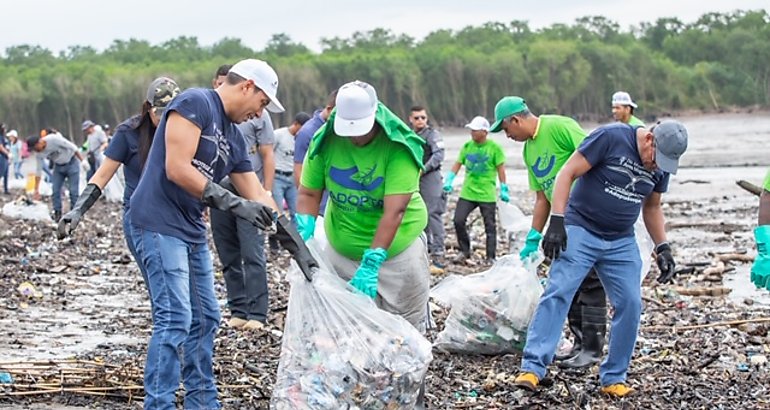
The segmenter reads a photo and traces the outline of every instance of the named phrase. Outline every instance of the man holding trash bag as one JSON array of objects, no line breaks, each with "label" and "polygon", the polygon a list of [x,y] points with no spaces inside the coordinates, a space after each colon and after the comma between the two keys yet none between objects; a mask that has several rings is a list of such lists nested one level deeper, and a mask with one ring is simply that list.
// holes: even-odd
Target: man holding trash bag
[{"label": "man holding trash bag", "polygon": [[770,290],[770,171],[768,171],[763,184],[763,190],[760,197],[760,201],[758,217],[758,225],[754,232],[757,249],[757,255],[751,269],[751,281],[759,288],[765,288]]},{"label": "man holding trash bag", "polygon": [[670,174],[676,173],[680,157],[687,148],[687,130],[678,121],[667,121],[658,124],[649,130],[618,123],[599,127],[584,140],[559,173],[553,190],[552,213],[543,244],[544,253],[553,260],[548,285],[539,303],[529,329],[521,367],[522,372],[515,380],[515,385],[532,390],[536,389],[553,357],[568,307],[565,302],[571,299],[590,269],[595,267],[602,282],[605,286],[615,311],[612,322],[608,355],[600,366],[601,393],[621,398],[634,392],[625,382],[639,327],[641,307],[640,277],[642,264],[634,233],[634,225],[641,210],[646,227],[656,246],[657,262],[661,273],[657,281],[664,283],[670,281],[674,275],[675,263],[666,236],[660,195],[667,191]]},{"label": "man holding trash bag", "polygon": [[298,202],[297,225],[305,241],[313,235],[323,190],[330,191],[325,217],[325,230],[329,243],[326,254],[337,273],[359,291],[374,299],[380,308],[403,317],[419,330],[425,330],[429,289],[429,268],[425,239],[422,233],[427,223],[427,209],[419,193],[419,177],[422,166],[423,140],[383,104],[378,101],[375,89],[365,82],[355,81],[341,86],[336,98],[336,108],[327,122],[315,135],[304,163]]},{"label": "man holding trash bag", "polygon": [[[568,117],[556,115],[533,115],[523,99],[517,96],[509,96],[501,99],[495,107],[496,122],[492,126],[491,132],[504,130],[508,138],[524,143],[523,158],[527,171],[530,189],[536,193],[532,224],[520,254],[522,261],[538,252],[544,228],[550,212],[554,182],[558,173],[586,136],[585,132],[576,121]],[[554,360],[561,361],[560,366],[568,368],[583,368],[597,363],[601,358],[604,345],[607,323],[606,295],[595,269],[591,269],[572,301],[567,318],[569,327],[574,339],[573,349],[565,355],[556,356]]]},{"label": "man holding trash bag", "polygon": [[[207,242],[203,212],[207,206],[230,212],[249,221],[264,230],[273,230],[277,207],[259,182],[248,157],[244,139],[235,124],[257,116],[265,109],[280,113],[283,109],[276,97],[279,77],[265,61],[246,59],[232,67],[224,84],[215,90],[189,89],[178,95],[167,108],[158,126],[142,177],[131,199],[131,225],[139,232],[134,243],[146,270],[152,299],[153,328],[144,371],[145,409],[175,409],[176,393],[181,378],[185,386],[184,408],[220,409],[213,369],[214,336],[219,326],[220,312],[214,289],[213,266]],[[230,176],[241,197],[235,195],[216,183],[226,176]]]}]

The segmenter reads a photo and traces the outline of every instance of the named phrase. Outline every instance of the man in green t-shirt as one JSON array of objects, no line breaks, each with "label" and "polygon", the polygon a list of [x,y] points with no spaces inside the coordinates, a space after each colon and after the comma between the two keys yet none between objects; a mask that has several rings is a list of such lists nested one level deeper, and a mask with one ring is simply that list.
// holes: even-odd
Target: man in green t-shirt
[{"label": "man in green t-shirt", "polygon": [[769,170],[763,184],[763,190],[761,195],[758,216],[758,225],[754,231],[757,248],[757,255],[751,269],[751,280],[759,288],[763,287],[770,290],[770,172]]},{"label": "man in green t-shirt", "polygon": [[500,180],[500,199],[506,202],[510,201],[504,165],[505,157],[502,147],[494,141],[488,139],[489,122],[483,117],[477,116],[465,127],[470,129],[472,139],[464,144],[455,163],[445,179],[444,192],[451,192],[453,181],[462,166],[466,167],[466,176],[455,211],[454,222],[459,247],[461,252],[458,256],[456,263],[463,263],[471,257],[470,240],[466,225],[468,216],[475,208],[479,208],[483,218],[486,236],[486,256],[487,262],[492,262],[496,257],[496,200],[497,196],[496,179]]},{"label": "man in green t-shirt", "polygon": [[637,105],[631,98],[629,93],[623,91],[619,91],[613,94],[611,103],[613,116],[616,121],[622,122],[635,127],[639,126],[644,127],[645,123],[635,116],[634,115],[634,111],[637,107]]},{"label": "man in green t-shirt", "polygon": [[338,274],[363,293],[373,298],[380,308],[402,316],[420,330],[425,330],[430,275],[425,239],[422,233],[427,223],[427,209],[419,193],[419,181],[423,152],[423,140],[377,99],[375,89],[367,83],[357,81],[346,84],[338,91],[335,110],[321,129],[314,136],[304,162],[297,208],[298,229],[305,240],[312,237],[323,191],[329,191],[329,200],[324,217],[325,232],[329,242],[326,255]]},{"label": "man in green t-shirt", "polygon": [[[496,122],[492,125],[491,132],[504,130],[508,138],[524,143],[523,158],[527,171],[530,189],[536,193],[532,224],[520,254],[522,260],[532,257],[539,250],[543,229],[550,213],[552,193],[556,176],[561,169],[586,136],[585,132],[577,122],[571,118],[557,115],[543,115],[537,116],[531,113],[524,100],[517,96],[508,96],[501,99],[495,107]],[[573,299],[568,315],[568,323],[575,340],[572,350],[568,354],[556,356],[555,360],[560,361],[560,366],[571,368],[583,368],[598,362],[602,355],[607,325],[606,295],[595,269],[591,269]]]}]

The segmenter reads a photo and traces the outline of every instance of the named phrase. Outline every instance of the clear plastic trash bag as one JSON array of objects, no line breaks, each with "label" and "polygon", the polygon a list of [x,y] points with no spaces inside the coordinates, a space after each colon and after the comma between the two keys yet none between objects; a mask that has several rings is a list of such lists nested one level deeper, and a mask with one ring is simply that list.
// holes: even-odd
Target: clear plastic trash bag
[{"label": "clear plastic trash bag", "polygon": [[19,199],[5,204],[2,209],[2,214],[10,218],[50,222],[52,221],[49,211],[48,205],[44,202],[30,201],[23,199]]},{"label": "clear plastic trash bag", "polygon": [[355,292],[345,281],[339,278],[319,254],[318,243],[313,239],[307,243],[311,251],[322,266],[316,273],[312,282],[307,282],[293,261],[290,275],[291,287],[278,373],[271,400],[271,409],[413,409],[424,377],[432,358],[430,342],[403,318],[378,309],[370,298]]},{"label": "clear plastic trash bag", "polygon": [[652,259],[652,254],[654,250],[654,244],[646,228],[641,215],[640,215],[634,226],[636,240],[639,250],[642,263],[642,267],[640,279],[643,282],[651,267]]},{"label": "clear plastic trash bag", "polygon": [[543,291],[542,286],[536,272],[537,267],[543,259],[539,252],[536,257],[526,261],[526,268],[517,255],[508,255],[501,258],[487,271],[463,277],[455,275],[451,275],[431,290],[431,297],[442,305],[451,307],[444,330],[440,332],[434,345],[436,349],[449,352],[488,355],[503,354],[521,351],[525,345],[527,329]]},{"label": "clear plastic trash bag", "polygon": [[500,225],[506,232],[510,233],[527,232],[531,226],[531,217],[525,216],[521,209],[515,205],[501,201],[497,201],[497,206],[500,218]]},{"label": "clear plastic trash bag", "polygon": [[[124,183],[122,171],[122,167],[120,167],[114,176],[108,182],[103,191],[103,197],[109,202],[120,203],[123,199],[124,187]],[[85,189],[85,186],[82,187]]]}]

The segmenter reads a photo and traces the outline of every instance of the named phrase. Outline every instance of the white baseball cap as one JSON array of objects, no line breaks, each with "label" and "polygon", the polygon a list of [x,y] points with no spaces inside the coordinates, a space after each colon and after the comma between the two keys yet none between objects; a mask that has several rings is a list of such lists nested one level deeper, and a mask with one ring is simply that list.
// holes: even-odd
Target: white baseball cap
[{"label": "white baseball cap", "polygon": [[629,93],[623,91],[619,91],[614,93],[612,97],[612,106],[619,105],[624,105],[633,107],[637,109],[637,104],[633,102]]},{"label": "white baseball cap", "polygon": [[279,81],[276,73],[272,67],[264,61],[255,59],[246,59],[238,62],[231,67],[229,71],[242,77],[245,79],[250,80],[265,93],[270,100],[266,110],[275,113],[280,113],[286,111],[277,98],[277,93]]},{"label": "white baseball cap", "polygon": [[334,131],[339,136],[345,136],[352,137],[364,135],[370,131],[374,123],[377,109],[377,96],[375,88],[367,83],[360,81],[354,81],[341,86],[337,94],[336,101],[336,114],[334,122]]},{"label": "white baseball cap", "polygon": [[475,116],[471,122],[465,125],[465,127],[476,131],[480,130],[489,131],[490,125],[488,120],[484,117],[480,116]]},{"label": "white baseball cap", "polygon": [[7,135],[5,136],[9,137],[13,137],[18,138],[18,132],[15,130],[11,130],[5,134]]}]

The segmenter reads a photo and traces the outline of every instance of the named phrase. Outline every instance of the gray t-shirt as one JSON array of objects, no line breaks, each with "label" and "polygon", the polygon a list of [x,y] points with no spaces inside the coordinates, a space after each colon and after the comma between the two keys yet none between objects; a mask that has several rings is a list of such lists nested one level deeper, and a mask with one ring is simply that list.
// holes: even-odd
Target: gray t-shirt
[{"label": "gray t-shirt", "polygon": [[39,177],[42,173],[43,161],[46,159],[52,160],[56,165],[65,165],[70,162],[78,148],[70,141],[65,138],[60,134],[56,133],[47,135],[44,139],[46,146],[42,151],[37,153],[37,174]]},{"label": "gray t-shirt", "polygon": [[270,117],[267,112],[263,112],[262,116],[239,124],[237,125],[243,135],[246,142],[248,153],[254,169],[261,181],[263,181],[263,162],[258,150],[259,146],[264,145],[274,145],[275,139],[273,125]]},{"label": "gray t-shirt", "polygon": [[88,149],[88,153],[96,152],[100,152],[99,148],[108,141],[106,134],[95,126],[93,132],[87,136]]},{"label": "gray t-shirt", "polygon": [[280,171],[284,173],[292,173],[294,165],[294,143],[295,145],[294,137],[289,131],[288,127],[284,127],[275,131],[275,142],[274,147],[276,171]]}]

